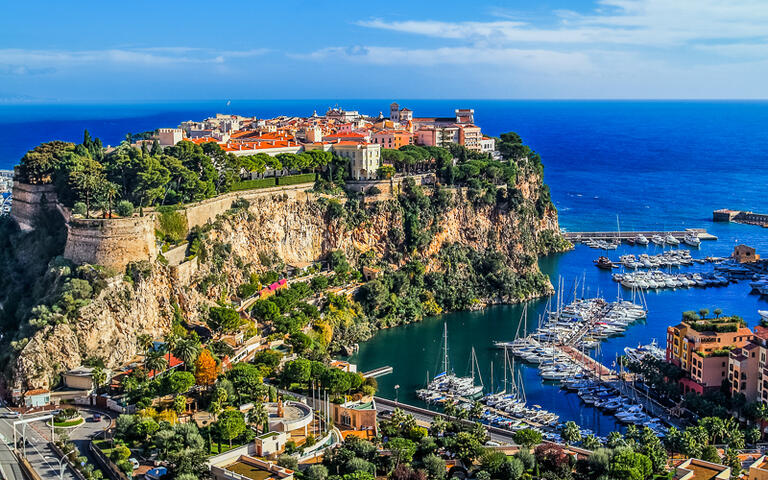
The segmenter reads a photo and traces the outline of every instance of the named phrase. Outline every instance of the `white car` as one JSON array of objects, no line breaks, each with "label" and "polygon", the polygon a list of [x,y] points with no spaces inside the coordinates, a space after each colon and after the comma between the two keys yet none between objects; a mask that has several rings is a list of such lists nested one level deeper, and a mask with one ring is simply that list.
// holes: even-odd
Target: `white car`
[{"label": "white car", "polygon": [[140,464],[137,459],[136,459],[132,457],[128,459],[129,462],[132,466],[133,470],[135,470],[139,468]]}]

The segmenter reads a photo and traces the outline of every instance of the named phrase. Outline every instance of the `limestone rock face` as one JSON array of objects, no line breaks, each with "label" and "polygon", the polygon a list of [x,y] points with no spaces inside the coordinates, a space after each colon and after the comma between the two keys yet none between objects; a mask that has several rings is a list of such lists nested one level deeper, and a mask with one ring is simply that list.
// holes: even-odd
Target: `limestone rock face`
[{"label": "limestone rock face", "polygon": [[[119,367],[137,354],[136,336],[146,333],[158,338],[168,332],[172,323],[174,303],[178,304],[184,316],[193,322],[202,320],[202,312],[223,295],[232,295],[237,286],[247,281],[249,271],[264,270],[261,260],[266,255],[278,257],[287,263],[319,260],[335,249],[342,249],[352,261],[371,249],[380,257],[401,246],[389,231],[403,231],[402,212],[395,201],[382,202],[369,209],[367,218],[357,223],[328,217],[325,206],[313,195],[291,196],[278,195],[251,199],[249,208],[228,212],[216,220],[204,239],[207,260],[195,259],[193,273],[182,277],[171,274],[172,268],[155,263],[150,277],[133,285],[121,280],[102,291],[94,301],[81,309],[76,322],[47,327],[37,332],[19,354],[15,367],[15,386],[23,388],[49,388],[58,373],[79,366],[87,357],[101,357],[109,368]],[[429,257],[437,253],[443,244],[457,242],[477,249],[494,248],[508,255],[509,263],[521,274],[538,268],[535,261],[523,261],[521,257],[535,255],[538,235],[545,230],[558,230],[557,213],[551,210],[539,219],[531,208],[536,189],[524,181],[518,187],[523,194],[528,208],[513,211],[490,206],[476,207],[464,199],[464,192],[454,192],[454,206],[443,213],[436,233],[424,252],[428,269],[436,267]],[[217,248],[227,245],[226,254],[216,254]],[[206,281],[214,276],[215,282]]]},{"label": "limestone rock face", "polygon": [[17,357],[15,368],[15,386],[28,389],[49,388],[56,374],[81,365],[86,358],[93,357],[103,358],[107,368],[116,368],[132,358],[138,353],[136,338],[141,334],[148,334],[158,339],[171,328],[172,310],[168,295],[173,291],[162,268],[157,270],[152,277],[135,285],[121,281],[103,290],[91,303],[80,309],[78,320],[72,323],[46,327],[35,334]]}]

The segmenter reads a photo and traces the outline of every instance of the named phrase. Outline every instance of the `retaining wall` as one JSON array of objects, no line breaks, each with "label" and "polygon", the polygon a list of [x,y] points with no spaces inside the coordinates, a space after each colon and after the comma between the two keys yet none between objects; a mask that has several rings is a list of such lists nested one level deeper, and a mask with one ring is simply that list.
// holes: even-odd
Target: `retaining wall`
[{"label": "retaining wall", "polygon": [[58,198],[53,185],[49,184],[28,184],[14,181],[13,185],[12,196],[13,200],[11,210],[11,217],[15,219],[22,231],[30,231],[34,229],[34,223],[37,216],[44,208],[49,209],[55,209],[57,204]]}]

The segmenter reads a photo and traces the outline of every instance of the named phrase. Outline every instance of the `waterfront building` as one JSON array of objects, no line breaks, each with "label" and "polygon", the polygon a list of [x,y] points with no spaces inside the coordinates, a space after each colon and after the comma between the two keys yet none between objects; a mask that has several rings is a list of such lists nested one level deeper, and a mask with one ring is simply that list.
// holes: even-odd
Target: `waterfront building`
[{"label": "waterfront building", "polygon": [[729,364],[729,357],[731,350],[743,347],[752,341],[753,335],[740,318],[723,317],[716,319],[708,319],[696,321],[685,321],[675,326],[669,326],[667,332],[666,361],[678,366],[690,376],[680,381],[683,391],[701,393],[708,390],[720,388],[724,380],[728,380]]},{"label": "waterfront building", "polygon": [[732,255],[733,259],[739,263],[751,263],[756,261],[760,259],[760,256],[756,252],[755,248],[742,244],[735,247]]},{"label": "waterfront building", "polygon": [[332,414],[334,424],[344,429],[355,432],[369,433],[374,436],[377,434],[377,414],[375,402],[372,398],[367,401],[360,400],[358,401],[351,401],[341,404],[334,404]]}]

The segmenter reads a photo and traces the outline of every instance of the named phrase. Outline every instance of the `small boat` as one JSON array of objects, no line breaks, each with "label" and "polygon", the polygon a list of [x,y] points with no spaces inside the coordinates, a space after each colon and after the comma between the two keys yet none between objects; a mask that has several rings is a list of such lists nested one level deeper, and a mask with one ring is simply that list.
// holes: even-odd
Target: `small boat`
[{"label": "small boat", "polygon": [[607,257],[603,256],[600,256],[595,262],[596,266],[599,268],[609,270],[613,269],[615,266],[611,260]]},{"label": "small boat", "polygon": [[651,239],[652,242],[657,245],[664,245],[664,238],[658,235],[653,235]]},{"label": "small boat", "polygon": [[693,247],[700,247],[701,241],[699,238],[697,233],[689,233],[684,236],[683,241],[686,244]]},{"label": "small boat", "polygon": [[764,320],[768,321],[768,310],[758,310],[758,314],[759,314],[762,320]]},{"label": "small boat", "polygon": [[649,244],[649,240],[642,234],[638,234],[635,238],[634,240],[637,245],[643,245],[645,246]]}]

